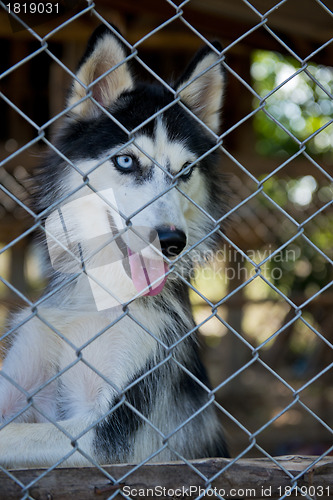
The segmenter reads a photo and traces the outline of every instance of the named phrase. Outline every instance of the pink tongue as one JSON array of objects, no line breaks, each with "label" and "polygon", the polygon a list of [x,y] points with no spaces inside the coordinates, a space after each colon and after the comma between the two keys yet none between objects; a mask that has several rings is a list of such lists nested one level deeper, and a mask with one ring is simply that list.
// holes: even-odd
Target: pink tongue
[{"label": "pink tongue", "polygon": [[162,290],[166,282],[166,277],[165,275],[168,271],[168,265],[164,262],[162,258],[150,259],[142,256],[142,254],[134,253],[128,247],[129,261],[131,270],[132,280],[137,291],[140,292],[149,286],[149,289],[141,295],[147,295],[151,296],[159,294]]}]

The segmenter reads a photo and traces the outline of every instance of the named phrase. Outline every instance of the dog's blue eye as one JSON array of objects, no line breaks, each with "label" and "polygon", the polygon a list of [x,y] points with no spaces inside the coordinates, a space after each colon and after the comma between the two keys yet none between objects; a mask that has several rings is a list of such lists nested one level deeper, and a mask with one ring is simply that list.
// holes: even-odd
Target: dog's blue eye
[{"label": "dog's blue eye", "polygon": [[134,161],[132,157],[128,155],[119,155],[121,156],[116,156],[114,160],[115,162],[116,167],[123,171],[130,171],[133,169],[134,165]]},{"label": "dog's blue eye", "polygon": [[[180,179],[187,181],[191,176],[193,172],[194,168],[194,166],[192,166],[187,172],[180,176]],[[188,162],[182,166],[182,170],[186,169],[190,163]]]}]

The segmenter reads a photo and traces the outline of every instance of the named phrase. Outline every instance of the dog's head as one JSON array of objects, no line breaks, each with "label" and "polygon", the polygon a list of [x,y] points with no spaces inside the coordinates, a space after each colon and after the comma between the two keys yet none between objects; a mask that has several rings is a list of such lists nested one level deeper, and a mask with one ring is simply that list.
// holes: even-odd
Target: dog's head
[{"label": "dog's head", "polygon": [[[73,165],[65,168],[65,179],[62,183],[62,194],[69,193],[64,205],[71,208],[66,220],[79,218],[82,222],[72,222],[74,239],[92,240],[95,236],[105,235],[106,228],[120,234],[117,245],[122,256],[127,255],[132,274],[138,285],[146,279],[142,272],[142,261],[137,257],[144,252],[146,263],[143,267],[157,284],[158,292],[165,281],[154,280],[161,269],[154,270],[156,255],[164,255],[166,263],[200,243],[201,250],[211,247],[207,234],[218,230],[218,220],[224,211],[223,188],[217,165],[218,134],[224,87],[224,74],[221,62],[221,48],[218,42],[200,50],[180,79],[172,87],[161,84],[144,84],[136,80],[131,71],[131,60],[135,54],[130,52],[117,32],[100,26],[95,32],[80,63],[68,97],[68,119],[55,144]],[[163,263],[162,272],[168,267]]]}]

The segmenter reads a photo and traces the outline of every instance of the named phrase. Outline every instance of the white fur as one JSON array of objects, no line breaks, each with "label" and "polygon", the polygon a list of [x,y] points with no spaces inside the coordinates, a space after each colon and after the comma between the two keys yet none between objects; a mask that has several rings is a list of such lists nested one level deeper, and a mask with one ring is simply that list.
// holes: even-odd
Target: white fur
[{"label": "white fur", "polygon": [[[28,321],[16,338],[15,343],[5,361],[2,372],[28,393],[37,393],[31,398],[32,406],[15,419],[15,423],[5,426],[0,435],[0,463],[5,466],[34,466],[39,464],[50,465],[61,459],[73,449],[69,438],[58,430],[53,424],[45,422],[57,420],[62,428],[74,439],[106,413],[111,401],[126,385],[127,380],[144,365],[145,361],[156,345],[156,339],[126,316],[111,328],[106,327],[120,315],[121,310],[115,310],[110,313],[90,313],[85,315],[80,312],[64,311],[60,318],[56,310],[44,310],[40,307],[39,312],[41,318],[45,317],[52,326],[61,333],[61,337],[37,318]],[[27,406],[27,398],[8,381],[2,378],[0,386],[0,407],[2,411],[2,422],[8,420],[18,412]],[[51,383],[42,391],[37,390],[58,372],[63,372],[58,379],[63,387],[61,405],[71,417],[62,422],[55,405],[57,394],[57,384]],[[159,331],[158,319],[151,315],[148,322],[143,310],[137,309],[134,316],[149,329]],[[88,462],[77,452],[66,459],[66,465],[81,465]],[[91,451],[92,432],[88,432],[80,440],[79,445],[87,452]],[[41,425],[25,426],[16,422],[44,422]],[[104,328],[108,329],[103,334],[98,335]]]}]

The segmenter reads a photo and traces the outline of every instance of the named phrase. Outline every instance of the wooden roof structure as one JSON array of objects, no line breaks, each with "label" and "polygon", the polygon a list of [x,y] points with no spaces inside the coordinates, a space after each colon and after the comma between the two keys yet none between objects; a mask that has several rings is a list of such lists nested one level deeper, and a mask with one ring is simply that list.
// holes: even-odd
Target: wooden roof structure
[{"label": "wooden roof structure", "polygon": [[[272,30],[298,54],[301,58],[305,58],[319,48],[324,47],[316,55],[316,60],[323,64],[330,65],[333,59],[333,44],[322,47],[333,37],[333,20],[328,8],[325,10],[325,3],[314,0],[301,0],[303,2],[270,0],[253,0],[249,2],[241,0],[190,0],[178,9],[166,0],[98,0],[95,4],[98,11],[105,19],[120,25],[129,41],[135,43],[164,22],[174,17],[180,10],[184,19],[204,35],[222,38],[227,45],[247,33],[255,27],[254,31],[238,43],[238,47],[257,48],[281,51],[281,46],[264,27],[267,26]],[[198,37],[193,33],[184,31],[184,24],[172,22],[166,26],[164,30],[149,38],[145,42],[151,49],[182,50],[187,48],[192,50],[199,42]],[[85,42],[91,31],[92,19],[87,16],[83,16],[53,35],[52,39],[64,42],[73,41]],[[25,30],[13,34],[7,15],[3,10],[0,14],[0,38],[27,39],[31,35]],[[60,23],[58,18],[37,28],[36,30],[42,37]],[[79,7],[86,7],[86,2],[73,2]]]}]

